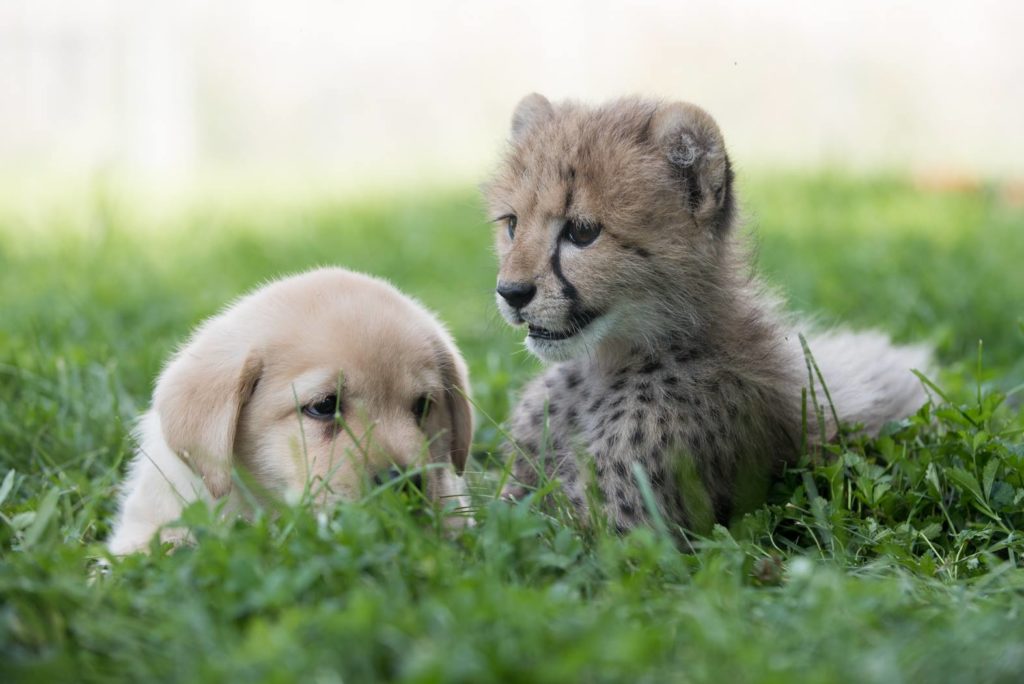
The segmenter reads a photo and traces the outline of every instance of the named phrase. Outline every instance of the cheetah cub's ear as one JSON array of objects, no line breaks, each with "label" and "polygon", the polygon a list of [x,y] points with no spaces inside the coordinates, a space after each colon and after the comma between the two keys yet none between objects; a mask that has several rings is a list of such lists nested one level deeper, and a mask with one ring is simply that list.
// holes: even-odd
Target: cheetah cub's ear
[{"label": "cheetah cub's ear", "polygon": [[731,187],[733,175],[722,136],[716,123],[704,110],[692,104],[679,102],[662,105],[657,110],[650,124],[651,139],[666,155],[674,176],[682,186],[687,209],[701,223],[723,232],[727,230],[731,222],[733,200]]},{"label": "cheetah cub's ear", "polygon": [[527,132],[539,124],[554,116],[554,110],[549,100],[539,93],[532,93],[522,98],[516,107],[512,116],[511,131],[512,142],[517,142],[523,139]]}]

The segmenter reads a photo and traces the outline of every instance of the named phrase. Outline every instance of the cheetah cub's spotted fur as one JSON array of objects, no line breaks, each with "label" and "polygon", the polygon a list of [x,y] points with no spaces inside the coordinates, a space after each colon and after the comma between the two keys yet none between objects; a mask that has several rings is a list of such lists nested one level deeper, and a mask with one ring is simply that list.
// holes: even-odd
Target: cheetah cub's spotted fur
[{"label": "cheetah cub's spotted fur", "polygon": [[[498,306],[509,323],[527,326],[526,348],[553,365],[525,388],[509,422],[517,490],[537,484],[541,473],[558,480],[585,521],[591,500],[602,500],[610,523],[621,531],[646,522],[649,512],[634,468],[642,468],[663,518],[684,528],[705,529],[714,521],[727,522],[739,507],[759,503],[772,474],[798,454],[802,438],[802,391],[811,383],[798,334],[805,326],[788,316],[753,274],[736,230],[731,168],[719,129],[711,117],[695,105],[624,99],[594,108],[568,102],[555,105],[536,93],[523,99],[513,114],[510,151],[484,192],[497,228]],[[911,370],[928,364],[926,348],[893,346],[882,334],[834,332],[809,336],[809,346],[821,370],[840,420],[876,433],[885,422],[908,415],[927,399]],[[832,436],[837,429],[821,386],[814,388]],[[601,497],[587,497],[589,482],[596,484]]]}]

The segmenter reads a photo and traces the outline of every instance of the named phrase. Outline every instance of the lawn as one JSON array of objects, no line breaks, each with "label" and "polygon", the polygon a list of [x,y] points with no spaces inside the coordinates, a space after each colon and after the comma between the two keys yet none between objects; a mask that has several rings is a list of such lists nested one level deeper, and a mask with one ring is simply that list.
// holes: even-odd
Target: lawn
[{"label": "lawn", "polygon": [[160,363],[193,326],[232,298],[273,276],[333,263],[387,277],[446,319],[470,364],[478,413],[475,460],[489,466],[516,389],[539,368],[493,310],[490,229],[473,191],[395,193],[354,200],[212,194],[160,208],[105,188],[31,208],[9,198],[0,207],[0,681],[143,680],[171,681],[650,682],[816,682],[1021,681],[1024,672],[1024,208],[1005,200],[996,186],[965,194],[925,192],[895,177],[759,176],[740,184],[747,230],[757,230],[760,267],[797,308],[824,322],[882,327],[900,341],[928,340],[943,368],[931,377],[933,402],[874,441],[850,437],[787,473],[764,508],[681,549],[658,530],[639,530],[626,537],[575,528],[560,515],[544,515],[532,500],[513,506],[478,497],[478,526],[450,539],[397,493],[316,516],[303,507],[284,507],[249,524],[224,524],[202,508],[186,511],[201,543],[178,552],[113,560],[109,572],[100,571],[119,473],[131,451],[130,424],[145,404]]}]

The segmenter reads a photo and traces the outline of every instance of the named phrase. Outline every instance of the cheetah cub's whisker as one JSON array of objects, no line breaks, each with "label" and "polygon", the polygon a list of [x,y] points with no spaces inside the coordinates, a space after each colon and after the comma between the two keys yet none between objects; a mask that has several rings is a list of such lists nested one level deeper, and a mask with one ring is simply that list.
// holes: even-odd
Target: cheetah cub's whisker
[{"label": "cheetah cub's whisker", "polygon": [[[510,419],[510,434],[517,444],[513,474],[521,485],[534,487],[543,476],[558,479],[583,520],[589,519],[588,482],[592,471],[610,523],[621,531],[646,522],[649,514],[633,469],[639,463],[651,486],[660,515],[679,526],[700,530],[761,502],[772,475],[799,454],[802,437],[802,392],[810,381],[799,337],[809,326],[783,312],[781,304],[751,272],[750,259],[737,233],[732,171],[719,128],[709,115],[695,105],[624,98],[595,108],[571,102],[552,104],[540,94],[525,97],[513,112],[510,150],[484,191],[493,218],[500,263],[496,302],[510,324],[526,326],[526,348],[552,366],[526,387]],[[927,399],[911,368],[926,368],[930,354],[925,347],[894,346],[879,332],[808,334],[810,348],[826,382],[839,419],[875,434],[885,422],[909,415]],[[829,406],[822,405],[829,439],[839,430]],[[825,403],[823,387],[807,393]]]}]

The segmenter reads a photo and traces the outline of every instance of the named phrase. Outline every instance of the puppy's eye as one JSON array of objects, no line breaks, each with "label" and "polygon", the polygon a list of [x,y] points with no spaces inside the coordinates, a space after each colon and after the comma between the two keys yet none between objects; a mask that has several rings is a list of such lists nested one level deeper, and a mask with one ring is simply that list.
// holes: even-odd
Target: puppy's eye
[{"label": "puppy's eye", "polygon": [[502,218],[506,221],[507,233],[510,240],[513,240],[515,235],[517,224],[517,217],[514,215],[509,215]]},{"label": "puppy's eye", "polygon": [[432,403],[428,395],[422,395],[417,398],[412,407],[412,412],[418,422],[422,422],[428,414]]},{"label": "puppy's eye", "polygon": [[341,406],[337,395],[329,395],[315,402],[306,405],[302,407],[303,414],[317,420],[333,420],[336,414],[341,412]]},{"label": "puppy's eye", "polygon": [[589,245],[595,241],[601,232],[602,228],[600,223],[582,221],[577,219],[570,219],[566,221],[563,230],[563,235],[569,242],[578,247],[584,247]]}]

